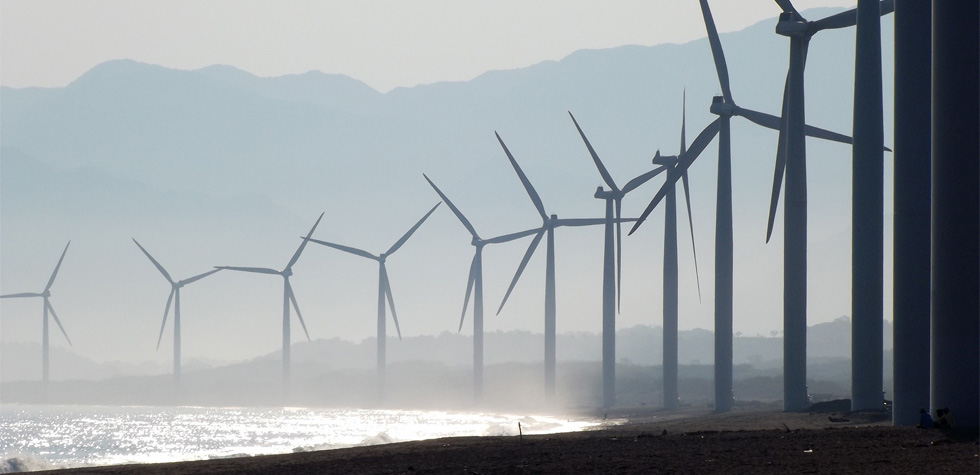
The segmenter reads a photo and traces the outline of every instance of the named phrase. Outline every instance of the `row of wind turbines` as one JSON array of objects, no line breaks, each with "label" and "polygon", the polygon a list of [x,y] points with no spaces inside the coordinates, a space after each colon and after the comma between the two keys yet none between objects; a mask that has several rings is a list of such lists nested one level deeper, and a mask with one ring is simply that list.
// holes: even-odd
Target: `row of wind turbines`
[{"label": "row of wind turbines", "polygon": [[[556,301],[554,235],[556,227],[604,226],[602,305],[603,407],[615,405],[615,320],[621,280],[622,222],[633,222],[629,235],[636,231],[662,201],[666,200],[665,210],[663,326],[664,408],[674,408],[678,402],[677,375],[678,282],[676,184],[682,182],[698,275],[687,171],[713,139],[718,136],[718,175],[715,238],[715,407],[720,413],[732,409],[732,301],[733,267],[730,121],[734,115],[779,133],[767,234],[771,237],[783,179],[786,183],[784,206],[784,268],[785,396],[787,409],[797,409],[806,404],[805,358],[806,294],[806,205],[805,136],[851,144],[851,137],[805,124],[803,74],[809,41],[818,31],[854,26],[858,20],[855,8],[811,23],[802,17],[789,0],[776,0],[783,11],[775,32],[791,39],[790,58],[780,117],[738,106],[733,99],[725,56],[707,0],[699,0],[722,95],[714,97],[709,110],[719,117],[705,126],[688,147],[686,141],[686,111],[682,111],[679,154],[669,157],[657,151],[652,160],[653,168],[618,187],[573,114],[569,114],[607,189],[600,185],[593,196],[605,202],[604,218],[561,218],[547,212],[542,200],[499,134],[496,138],[543,221],[540,227],[483,239],[465,215],[426,174],[426,181],[471,235],[475,253],[470,266],[459,329],[463,326],[472,295],[474,394],[479,399],[483,392],[483,250],[485,246],[533,237],[499,306],[500,313],[541,241],[547,238],[544,307],[545,350],[544,388],[548,397],[555,393]],[[310,242],[376,261],[379,265],[377,363],[380,387],[383,394],[388,308],[400,339],[401,334],[385,264],[387,258],[399,249],[442,203],[438,203],[384,253],[376,254],[354,247],[312,238],[324,214],[314,223],[284,268],[221,266],[177,282],[139,242],[133,241],[171,285],[157,346],[161,343],[172,304],[174,311],[174,377],[180,381],[180,288],[223,270],[276,275],[283,277],[282,350],[283,378],[288,386],[290,369],[291,307],[309,340],[310,336],[290,284],[292,269]],[[622,201],[626,195],[662,173],[666,180],[639,218],[622,218]],[[50,290],[67,250],[67,245],[43,293],[4,294],[1,298],[44,297],[43,380],[48,378],[48,317],[49,310],[67,340],[67,334],[49,302]],[[880,1],[880,15],[893,11],[893,0]]]},{"label": "row of wind turbines", "polygon": [[[501,312],[542,239],[547,236],[547,258],[545,304],[545,393],[553,397],[555,390],[556,294],[555,287],[554,231],[557,227],[573,227],[605,225],[610,229],[624,221],[631,222],[636,219],[624,219],[620,217],[621,199],[625,194],[672,167],[675,161],[666,166],[660,166],[632,180],[619,190],[575,119],[571,117],[603,177],[614,191],[612,197],[602,197],[608,202],[605,218],[559,218],[546,212],[540,197],[501,137],[497,134],[497,139],[536,208],[542,217],[542,226],[486,239],[481,238],[471,223],[445,193],[424,173],[424,178],[441,199],[386,251],[377,255],[355,247],[318,239],[312,237],[324,215],[319,216],[284,268],[221,266],[177,281],[156,258],[134,238],[133,242],[172,287],[166,302],[157,345],[159,349],[173,307],[173,374],[178,384],[181,377],[181,319],[180,292],[183,287],[224,270],[283,276],[282,350],[283,380],[288,385],[290,372],[291,322],[291,309],[294,310],[308,340],[310,336],[289,280],[294,266],[310,242],[379,262],[377,364],[380,389],[383,394],[386,357],[387,313],[389,309],[399,338],[401,333],[385,263],[387,258],[399,250],[436,209],[444,201],[472,237],[475,254],[470,268],[459,329],[463,327],[472,294],[474,335],[474,394],[479,400],[483,392],[483,317],[484,313],[482,258],[484,245],[505,243],[532,236],[530,244],[497,310]],[[43,380],[48,381],[47,312],[54,312],[46,298],[67,250],[67,246],[43,293],[4,294],[0,298],[44,296],[45,302],[44,363]],[[608,263],[618,268],[621,262],[621,242],[617,242],[616,262],[612,262],[612,254],[607,255]],[[607,248],[612,250],[611,233],[607,233]],[[657,162],[668,160],[658,155]],[[676,264],[672,276],[676,279]],[[687,214],[691,215],[689,200]]]}]

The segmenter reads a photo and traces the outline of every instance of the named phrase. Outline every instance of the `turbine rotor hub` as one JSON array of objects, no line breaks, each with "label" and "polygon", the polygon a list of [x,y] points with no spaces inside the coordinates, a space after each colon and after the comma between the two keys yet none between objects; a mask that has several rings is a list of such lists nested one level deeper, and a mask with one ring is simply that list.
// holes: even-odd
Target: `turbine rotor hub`
[{"label": "turbine rotor hub", "polygon": [[710,112],[717,115],[730,117],[734,114],[735,108],[734,104],[726,102],[723,96],[714,96],[710,108]]}]

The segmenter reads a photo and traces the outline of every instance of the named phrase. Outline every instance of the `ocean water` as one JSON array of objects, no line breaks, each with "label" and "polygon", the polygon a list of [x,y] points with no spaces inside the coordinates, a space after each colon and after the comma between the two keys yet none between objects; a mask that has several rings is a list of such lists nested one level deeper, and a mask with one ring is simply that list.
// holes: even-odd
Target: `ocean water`
[{"label": "ocean water", "polygon": [[399,410],[282,408],[151,407],[141,406],[50,406],[4,405],[0,407],[0,473],[72,467],[141,463],[155,463],[285,453],[455,436],[517,435],[519,421],[524,434],[535,434],[574,431],[593,426],[596,422],[541,416],[522,416],[502,414]]}]

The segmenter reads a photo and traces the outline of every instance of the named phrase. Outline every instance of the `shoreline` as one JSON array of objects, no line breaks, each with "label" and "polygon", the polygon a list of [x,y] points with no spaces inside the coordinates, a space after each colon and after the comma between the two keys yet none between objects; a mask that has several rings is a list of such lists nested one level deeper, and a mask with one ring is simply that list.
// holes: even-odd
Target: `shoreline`
[{"label": "shoreline", "polygon": [[170,463],[71,468],[38,473],[91,474],[316,473],[569,473],[585,471],[597,473],[795,473],[818,470],[823,473],[924,473],[944,470],[953,473],[979,473],[980,461],[977,431],[949,432],[892,426],[883,412],[789,413],[772,410],[771,404],[758,403],[724,414],[714,414],[706,405],[668,412],[646,408],[620,408],[602,413],[607,420],[596,427],[580,431],[550,434],[443,438],[287,454]]}]

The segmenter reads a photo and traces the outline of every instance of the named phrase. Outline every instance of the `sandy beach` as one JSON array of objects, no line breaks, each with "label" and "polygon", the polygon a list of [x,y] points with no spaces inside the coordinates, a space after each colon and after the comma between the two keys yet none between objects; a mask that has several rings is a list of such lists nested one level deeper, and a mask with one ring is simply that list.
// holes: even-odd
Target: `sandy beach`
[{"label": "sandy beach", "polygon": [[312,452],[164,464],[94,467],[55,471],[51,473],[160,474],[252,473],[270,474],[335,473],[362,474],[396,473],[411,474],[466,473],[474,474],[519,473],[874,473],[890,474],[953,473],[980,473],[977,431],[959,432],[892,427],[885,414],[837,412],[785,413],[768,404],[749,404],[727,414],[712,414],[709,407],[690,407],[669,413],[645,408],[621,409],[595,415],[604,422],[595,429],[572,433],[526,436],[448,438]]}]

